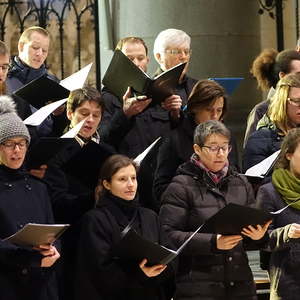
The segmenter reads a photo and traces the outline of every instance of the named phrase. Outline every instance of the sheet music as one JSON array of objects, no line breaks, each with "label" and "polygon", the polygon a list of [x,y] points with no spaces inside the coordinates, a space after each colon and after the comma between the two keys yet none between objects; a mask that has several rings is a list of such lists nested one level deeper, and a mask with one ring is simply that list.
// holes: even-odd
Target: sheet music
[{"label": "sheet music", "polygon": [[62,134],[61,138],[73,138],[77,135],[84,123],[86,119],[84,119],[71,129],[63,135]]},{"label": "sheet music", "polygon": [[264,178],[264,176],[270,168],[275,160],[276,160],[281,150],[279,150],[274,153],[259,163],[248,169],[245,174],[246,176],[250,176]]},{"label": "sheet music", "polygon": [[60,81],[60,85],[69,90],[72,91],[76,89],[84,88],[83,87],[85,82],[88,76],[90,70],[92,66],[92,63],[91,63],[80,70],[74,73],[68,77]]},{"label": "sheet music", "polygon": [[149,152],[154,146],[161,138],[160,136],[159,138],[158,138],[148,147],[134,159],[134,162],[138,165],[140,165],[142,161],[146,156]]},{"label": "sheet music", "polygon": [[41,124],[48,116],[60,106],[64,104],[67,100],[67,98],[61,100],[59,100],[42,107],[27,118],[22,122],[26,125],[37,126]]}]

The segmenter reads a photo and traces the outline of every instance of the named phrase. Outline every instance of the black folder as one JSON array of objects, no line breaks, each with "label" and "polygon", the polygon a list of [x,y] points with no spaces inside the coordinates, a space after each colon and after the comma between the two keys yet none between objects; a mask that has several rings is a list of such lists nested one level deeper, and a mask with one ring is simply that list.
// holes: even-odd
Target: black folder
[{"label": "black folder", "polygon": [[175,258],[179,254],[175,251],[148,240],[139,235],[135,230],[131,228],[124,236],[119,244],[115,249],[114,252],[115,257],[126,260],[136,261],[138,263],[142,261],[145,257],[147,260],[147,265],[167,264]]},{"label": "black folder", "polygon": [[75,138],[64,138],[46,137],[42,137],[30,148],[27,154],[26,161],[26,165],[27,169],[32,169],[37,168],[44,164],[45,164],[59,152],[70,144],[75,142]]},{"label": "black folder", "polygon": [[138,67],[124,54],[119,50],[115,50],[113,57],[102,81],[105,87],[106,87],[121,100],[127,89],[130,86],[134,92],[140,95],[145,95],[150,98],[153,98],[153,101],[161,102],[167,97],[173,94],[178,83],[181,75],[186,63],[180,64],[166,71],[152,79]]},{"label": "black folder", "polygon": [[55,240],[59,238],[70,225],[68,224],[42,224],[28,223],[20,230],[11,236],[3,239],[17,245],[24,246],[36,246],[44,244],[52,244]]},{"label": "black folder", "polygon": [[66,98],[69,96],[70,91],[62,86],[48,75],[45,74],[33,80],[27,84],[15,91],[14,94],[20,97],[25,100],[29,103],[34,107],[38,109],[46,105],[50,101],[52,102]]},{"label": "black folder", "polygon": [[115,153],[114,149],[110,146],[104,143],[98,144],[92,141],[90,141],[85,145],[65,164],[64,168],[66,173],[77,179],[87,187],[93,189],[94,189],[98,182],[99,172],[105,160],[110,156]]},{"label": "black folder", "polygon": [[114,254],[117,258],[122,259],[140,262],[145,258],[147,259],[147,265],[167,264],[177,257],[189,242],[201,229],[203,225],[199,226],[184,242],[176,251],[165,247],[156,243],[152,242],[141,236],[129,225],[122,231],[122,238],[119,244],[114,248]]},{"label": "black folder", "polygon": [[201,233],[211,233],[227,235],[237,235],[241,234],[242,229],[250,225],[263,225],[274,217],[272,214],[259,209],[253,208],[232,203],[230,203],[206,221],[200,230]]}]

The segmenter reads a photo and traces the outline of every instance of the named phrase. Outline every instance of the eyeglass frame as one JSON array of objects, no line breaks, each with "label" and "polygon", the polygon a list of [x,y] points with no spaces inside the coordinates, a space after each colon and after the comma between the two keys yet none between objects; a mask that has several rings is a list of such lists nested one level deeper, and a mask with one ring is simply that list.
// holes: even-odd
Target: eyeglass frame
[{"label": "eyeglass frame", "polygon": [[218,154],[220,152],[221,148],[224,153],[228,153],[232,150],[232,146],[228,144],[229,145],[223,146],[210,146],[204,145],[199,147],[203,148],[207,148],[209,153],[213,153]]},{"label": "eyeglass frame", "polygon": [[9,67],[9,64],[2,64],[4,65],[0,65],[0,69],[3,69],[1,70],[5,72],[8,71]]},{"label": "eyeglass frame", "polygon": [[[1,145],[5,147],[5,148],[10,150],[12,151],[16,149],[16,146],[18,146],[20,150],[23,150],[28,147],[28,143],[29,144],[27,140],[25,140],[20,142],[6,141],[1,143]],[[9,144],[9,145],[7,144],[8,142]]]},{"label": "eyeglass frame", "polygon": [[185,49],[181,50],[177,49],[166,49],[164,52],[168,54],[175,55],[183,54],[187,56],[190,56],[192,52],[192,50],[190,49]]},{"label": "eyeglass frame", "polygon": [[288,97],[287,100],[290,104],[296,107],[300,108],[300,98],[292,98]]}]

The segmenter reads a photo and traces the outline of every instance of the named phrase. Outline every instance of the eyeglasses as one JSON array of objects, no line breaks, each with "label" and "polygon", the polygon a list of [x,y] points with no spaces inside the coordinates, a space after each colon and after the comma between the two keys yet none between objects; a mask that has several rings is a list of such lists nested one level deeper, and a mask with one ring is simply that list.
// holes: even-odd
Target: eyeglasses
[{"label": "eyeglasses", "polygon": [[5,65],[0,65],[0,69],[2,69],[2,71],[7,71],[9,69],[9,65],[7,64],[3,64]]},{"label": "eyeglasses", "polygon": [[173,55],[176,55],[183,54],[187,56],[191,55],[192,50],[188,49],[169,49],[165,50],[165,53]]},{"label": "eyeglasses", "polygon": [[16,142],[9,141],[1,143],[1,145],[2,145],[6,148],[10,150],[14,150],[16,147],[17,146],[18,146],[20,150],[21,148],[22,150],[24,149],[28,146],[28,142],[26,140],[22,140],[24,141]]},{"label": "eyeglasses", "polygon": [[217,146],[207,146],[205,145],[200,148],[207,148],[210,153],[219,153],[220,151],[221,150],[226,153],[231,151],[231,145]]},{"label": "eyeglasses", "polygon": [[287,99],[291,105],[295,106],[296,107],[300,108],[300,98],[287,98]]}]

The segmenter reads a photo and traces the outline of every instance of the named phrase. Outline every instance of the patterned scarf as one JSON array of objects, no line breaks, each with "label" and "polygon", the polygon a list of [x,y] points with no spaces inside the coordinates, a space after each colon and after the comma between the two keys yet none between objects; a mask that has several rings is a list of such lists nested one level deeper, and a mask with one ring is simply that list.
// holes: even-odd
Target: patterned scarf
[{"label": "patterned scarf", "polygon": [[272,182],[276,189],[286,203],[289,204],[294,202],[296,203],[291,205],[291,206],[296,209],[300,210],[300,197],[300,179],[294,176],[289,170],[281,168],[280,168],[273,170],[272,178]]},{"label": "patterned scarf", "polygon": [[213,172],[206,167],[201,161],[199,157],[195,152],[191,157],[191,162],[195,165],[199,167],[207,173],[214,183],[219,183],[221,179],[225,177],[227,175],[229,166],[228,161],[221,170],[217,172]]}]

